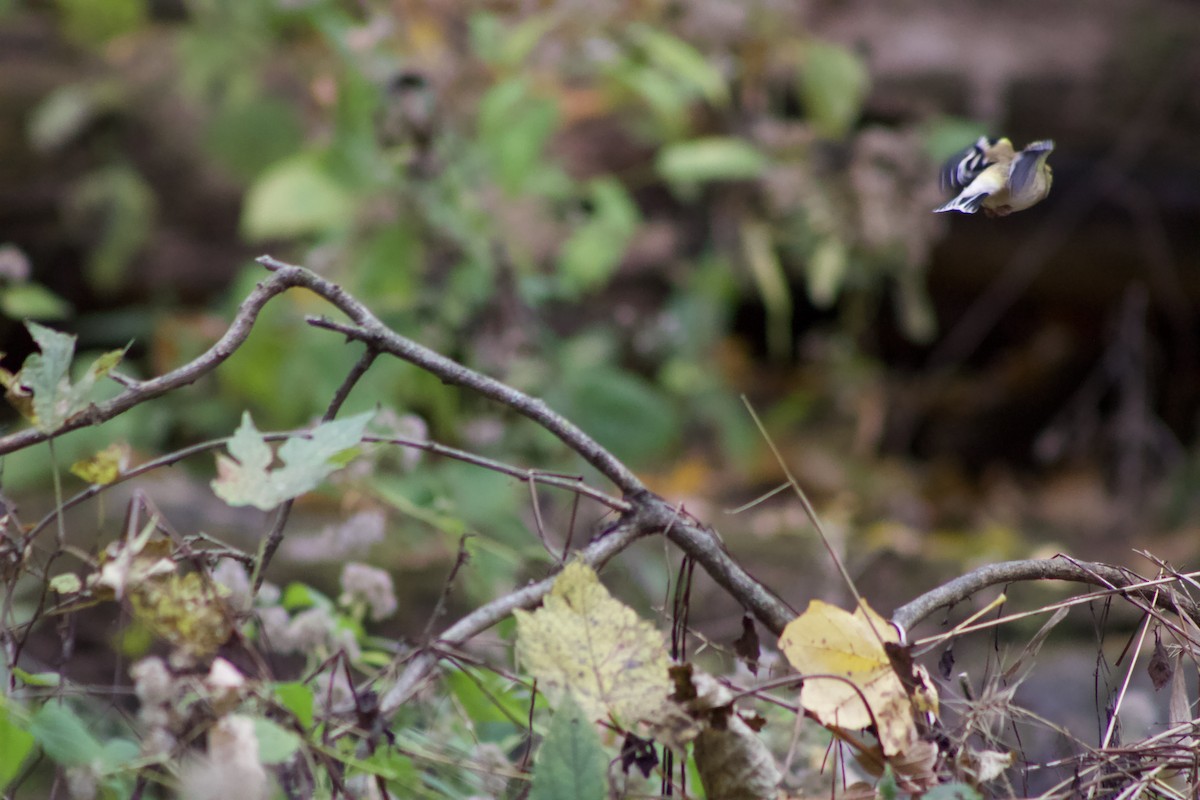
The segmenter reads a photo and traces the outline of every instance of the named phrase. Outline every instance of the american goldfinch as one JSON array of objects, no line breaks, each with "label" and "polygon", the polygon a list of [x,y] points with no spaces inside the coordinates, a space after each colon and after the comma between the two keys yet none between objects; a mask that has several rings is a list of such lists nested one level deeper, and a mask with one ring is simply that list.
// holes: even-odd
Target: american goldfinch
[{"label": "american goldfinch", "polygon": [[973,214],[981,208],[988,217],[1002,216],[1031,207],[1046,197],[1052,185],[1052,169],[1046,162],[1054,147],[1053,140],[1036,141],[1017,153],[1009,139],[990,140],[982,136],[975,144],[947,162],[941,173],[943,187],[960,192],[953,200],[934,210],[935,213],[954,211]]}]

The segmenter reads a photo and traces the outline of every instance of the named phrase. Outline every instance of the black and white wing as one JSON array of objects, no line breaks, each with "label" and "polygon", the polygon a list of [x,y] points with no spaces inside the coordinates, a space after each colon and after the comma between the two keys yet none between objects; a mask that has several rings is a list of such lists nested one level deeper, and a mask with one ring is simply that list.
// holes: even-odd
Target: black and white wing
[{"label": "black and white wing", "polygon": [[986,137],[980,137],[977,142],[956,154],[945,163],[940,174],[940,183],[944,191],[957,193],[969,185],[989,166],[995,162],[989,155],[991,148],[997,144],[999,140],[990,140]]}]

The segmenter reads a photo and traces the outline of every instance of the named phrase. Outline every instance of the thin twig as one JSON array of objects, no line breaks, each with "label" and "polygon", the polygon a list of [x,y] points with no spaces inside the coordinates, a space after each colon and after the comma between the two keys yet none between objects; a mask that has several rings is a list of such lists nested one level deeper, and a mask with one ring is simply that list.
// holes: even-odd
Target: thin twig
[{"label": "thin twig", "polygon": [[[255,562],[252,579],[252,590],[256,595],[264,580],[266,570],[283,539],[283,533],[295,501],[289,498],[279,507],[275,521],[262,543],[258,557]],[[367,349],[356,362],[336,391],[322,418],[322,422],[329,422],[333,420],[353,389],[366,373],[379,354],[376,349],[368,345]]]},{"label": "thin twig", "polygon": [[[442,632],[434,643],[438,647],[457,647],[506,618],[516,609],[529,608],[540,602],[553,586],[556,575],[552,575],[487,603],[466,615]],[[419,690],[438,662],[438,656],[428,648],[418,652],[409,659],[395,684],[382,696],[380,706],[384,716],[391,716]],[[579,552],[578,557],[596,571],[612,558],[646,533],[635,511]]]}]

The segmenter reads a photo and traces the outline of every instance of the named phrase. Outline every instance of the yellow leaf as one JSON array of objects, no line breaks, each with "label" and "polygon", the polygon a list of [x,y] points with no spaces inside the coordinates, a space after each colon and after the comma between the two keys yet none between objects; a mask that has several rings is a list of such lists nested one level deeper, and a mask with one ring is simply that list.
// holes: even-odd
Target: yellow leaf
[{"label": "yellow leaf", "polygon": [[563,693],[569,690],[590,720],[611,717],[628,722],[639,720],[664,703],[670,690],[667,657],[663,636],[652,624],[639,618],[634,611],[611,597],[590,567],[578,561],[566,565],[540,609],[534,612],[517,611],[518,638],[517,651],[519,659],[535,677],[553,706],[557,704]]},{"label": "yellow leaf", "polygon": [[118,479],[123,471],[127,468],[131,449],[127,443],[114,443],[88,458],[76,461],[70,468],[71,473],[91,484],[107,485]]},{"label": "yellow leaf", "polygon": [[[875,724],[885,756],[892,756],[903,752],[916,740],[918,732],[914,720],[914,705],[895,671],[884,647],[884,642],[899,643],[899,638],[894,628],[865,604],[853,614],[815,599],[803,615],[789,623],[780,640],[780,647],[794,667],[804,675],[831,675],[845,680],[816,678],[805,680],[800,695],[801,704],[828,728],[861,729]],[[923,704],[936,713],[937,703],[931,681],[923,680],[928,696],[921,698]]]}]

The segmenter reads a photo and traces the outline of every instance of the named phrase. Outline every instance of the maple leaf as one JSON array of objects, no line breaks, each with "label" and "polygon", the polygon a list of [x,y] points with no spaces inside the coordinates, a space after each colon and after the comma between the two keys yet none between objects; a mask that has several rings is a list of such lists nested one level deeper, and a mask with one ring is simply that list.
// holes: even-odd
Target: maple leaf
[{"label": "maple leaf", "polygon": [[241,424],[227,444],[229,456],[217,455],[217,478],[210,483],[215,493],[230,506],[250,505],[267,511],[284,502],[314,489],[328,476],[345,465],[355,453],[354,448],[360,443],[373,412],[368,412],[341,420],[322,423],[305,436],[292,436],[279,448],[278,455],[282,465],[272,469],[275,454],[254,425],[249,412],[244,412]]}]

